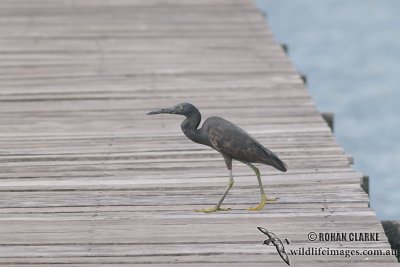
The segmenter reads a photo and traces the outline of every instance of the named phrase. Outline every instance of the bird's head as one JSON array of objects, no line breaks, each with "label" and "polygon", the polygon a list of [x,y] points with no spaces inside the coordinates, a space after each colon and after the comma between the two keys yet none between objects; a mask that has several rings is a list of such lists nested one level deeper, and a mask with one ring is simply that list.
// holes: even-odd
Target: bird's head
[{"label": "bird's head", "polygon": [[147,113],[147,115],[164,114],[172,114],[183,115],[187,117],[197,110],[196,107],[189,103],[182,103],[170,108],[166,108],[152,111]]},{"label": "bird's head", "polygon": [[263,244],[266,245],[273,245],[273,241],[271,239],[267,239],[265,240],[264,240]]}]

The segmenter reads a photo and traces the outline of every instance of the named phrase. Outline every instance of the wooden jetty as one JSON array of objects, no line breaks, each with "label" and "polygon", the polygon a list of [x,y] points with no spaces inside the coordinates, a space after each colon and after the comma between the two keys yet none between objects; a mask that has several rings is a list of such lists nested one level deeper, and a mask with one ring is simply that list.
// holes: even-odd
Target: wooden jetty
[{"label": "wooden jetty", "polygon": [[[368,198],[359,185],[361,174],[353,170],[346,155],[321,117],[294,67],[274,38],[264,19],[251,1],[239,0],[81,0],[1,0],[0,8],[0,265],[5,266],[124,266],[286,266],[273,247],[261,244],[266,237],[255,228],[261,226],[290,241],[285,250],[313,247],[336,249],[390,249],[380,223],[368,205]],[[197,213],[192,210],[215,204],[229,180],[222,156],[209,148],[193,143],[184,137],[180,129],[181,118],[174,116],[145,116],[146,112],[154,108],[171,106],[185,100],[199,106],[204,118],[213,115],[222,116],[241,126],[288,163],[289,172],[281,173],[268,166],[261,167],[266,192],[280,199],[259,212],[249,212],[244,209],[259,203],[259,194],[256,177],[248,167],[239,163],[234,164],[235,185],[224,202],[232,211],[209,214]],[[398,266],[394,256],[289,256],[292,266],[386,266]],[[379,242],[310,242],[307,237],[309,232],[322,233],[379,233]]]}]

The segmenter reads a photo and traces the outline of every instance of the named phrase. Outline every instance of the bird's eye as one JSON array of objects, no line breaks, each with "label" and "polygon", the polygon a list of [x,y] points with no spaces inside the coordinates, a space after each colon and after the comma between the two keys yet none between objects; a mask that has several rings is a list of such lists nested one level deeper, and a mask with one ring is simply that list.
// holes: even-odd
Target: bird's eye
[{"label": "bird's eye", "polygon": [[182,110],[183,108],[183,106],[179,106],[179,109]]}]

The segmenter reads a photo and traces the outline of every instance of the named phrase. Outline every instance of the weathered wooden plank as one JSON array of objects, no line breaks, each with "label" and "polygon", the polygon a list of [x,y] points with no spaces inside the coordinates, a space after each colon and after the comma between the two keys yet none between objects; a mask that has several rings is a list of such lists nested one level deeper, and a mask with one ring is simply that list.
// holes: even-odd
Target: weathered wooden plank
[{"label": "weathered wooden plank", "polygon": [[[284,265],[273,247],[262,246],[263,237],[255,226],[264,226],[291,240],[290,248],[313,246],[344,249],[388,249],[389,245],[375,214],[368,206],[368,198],[359,187],[360,173],[353,171],[347,156],[319,115],[300,78],[264,23],[264,19],[249,0],[149,0],[21,1],[2,0],[0,4],[0,125],[0,264],[10,266],[57,266],[61,265],[88,266],[114,265],[123,266],[245,266]],[[254,174],[244,164],[234,163],[235,186],[224,202],[233,209],[229,212],[210,214],[195,213],[194,209],[215,204],[227,183],[227,172],[221,157],[216,151],[189,142],[179,130],[180,118],[164,116],[150,118],[144,115],[149,110],[169,106],[188,100],[200,107],[203,117],[218,115],[238,124],[279,155],[289,166],[288,173],[281,173],[269,167],[261,167],[266,193],[280,197],[278,201],[258,213],[244,210],[259,201],[259,192]],[[348,263],[354,266],[389,266],[396,258],[389,256],[291,256],[291,262],[297,266],[344,266]],[[383,237],[377,242],[309,242],[306,235],[310,232],[377,232]]]}]

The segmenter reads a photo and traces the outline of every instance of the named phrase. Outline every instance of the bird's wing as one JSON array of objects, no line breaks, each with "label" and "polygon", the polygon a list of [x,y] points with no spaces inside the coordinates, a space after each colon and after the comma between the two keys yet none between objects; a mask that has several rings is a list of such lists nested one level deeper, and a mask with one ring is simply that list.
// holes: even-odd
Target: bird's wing
[{"label": "bird's wing", "polygon": [[266,229],[262,227],[257,227],[259,230],[270,238],[273,237],[269,234],[271,233]]},{"label": "bird's wing", "polygon": [[208,137],[211,143],[216,150],[222,153],[230,156],[235,159],[247,162],[259,162],[260,154],[261,153],[258,142],[248,134],[240,128],[231,123],[221,119],[221,124],[215,124],[208,128]]},{"label": "bird's wing", "polygon": [[207,130],[208,139],[214,148],[221,153],[229,156],[234,159],[245,162],[254,163],[261,163],[270,165],[282,171],[286,171],[287,167],[285,163],[279,159],[277,155],[264,147],[246,132],[237,126],[221,118],[213,117],[210,123],[205,122]]},{"label": "bird's wing", "polygon": [[268,232],[270,237],[276,240],[280,240],[279,241],[281,240],[272,232]]},{"label": "bird's wing", "polygon": [[282,242],[274,233],[270,232],[269,233],[274,241],[275,241],[274,244],[276,248],[278,253],[283,260],[290,266],[289,258],[285,250],[285,248]]},{"label": "bird's wing", "polygon": [[284,250],[282,251],[277,249],[278,253],[283,260],[290,266],[290,263],[289,258],[287,254]]}]

